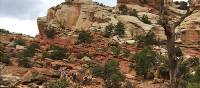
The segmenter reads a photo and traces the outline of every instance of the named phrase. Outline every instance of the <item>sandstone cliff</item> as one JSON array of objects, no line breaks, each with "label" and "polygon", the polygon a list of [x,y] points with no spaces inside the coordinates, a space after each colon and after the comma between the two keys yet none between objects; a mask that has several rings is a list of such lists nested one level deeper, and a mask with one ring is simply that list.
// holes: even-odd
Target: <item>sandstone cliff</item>
[{"label": "sandstone cliff", "polygon": [[[118,5],[114,8],[106,6],[102,6],[97,3],[93,2],[91,1],[93,0],[65,0],[65,2],[61,3],[61,4],[56,6],[49,9],[48,10],[47,16],[38,18],[38,26],[40,34],[37,36],[38,40],[39,41],[53,43],[63,44],[67,43],[62,41],[66,40],[67,37],[71,36],[75,36],[77,35],[73,32],[80,31],[93,31],[97,30],[102,32],[105,28],[107,25],[111,24],[115,25],[119,22],[123,22],[126,28],[125,29],[126,35],[125,39],[132,39],[134,36],[146,33],[151,30],[152,31],[154,31],[158,38],[162,39],[160,40],[165,40],[164,30],[163,28],[159,26],[158,22],[159,18],[159,6],[160,0],[153,0],[149,1],[146,3],[141,2],[141,0],[117,0]],[[172,0],[167,0],[165,3],[169,11],[168,15],[171,15],[170,19],[176,20],[179,19],[180,15],[184,14],[185,12],[184,10],[180,10],[173,7],[173,3]],[[138,12],[138,17],[130,16],[128,15],[130,14],[124,15],[118,13],[120,12],[118,8],[120,5],[126,5],[129,11],[133,9],[134,9]],[[51,28],[55,29],[55,33],[57,38],[51,39],[47,38],[44,32],[49,28]],[[151,22],[151,24],[147,24],[143,23],[140,19],[143,15],[147,15],[149,19]],[[184,29],[189,29],[192,27],[187,27]],[[190,20],[187,21],[191,24]],[[198,13],[200,12],[195,12]]]}]

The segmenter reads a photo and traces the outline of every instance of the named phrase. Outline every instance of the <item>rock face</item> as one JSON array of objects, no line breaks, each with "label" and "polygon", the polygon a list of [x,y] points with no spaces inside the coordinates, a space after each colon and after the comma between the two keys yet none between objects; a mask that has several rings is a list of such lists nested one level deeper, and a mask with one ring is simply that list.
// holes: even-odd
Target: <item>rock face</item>
[{"label": "rock face", "polygon": [[199,27],[200,22],[200,18],[198,16],[200,15],[200,11],[196,11],[196,12],[187,18],[185,20],[176,30],[176,31],[178,38],[180,38],[183,43],[188,43],[192,44],[197,43],[200,41],[200,25]]},{"label": "rock face", "polygon": [[[149,1],[141,0],[117,0],[117,3],[120,4],[130,4],[135,3],[139,4],[143,5],[141,4],[146,4],[158,9],[159,9],[159,5],[161,0],[147,0]],[[173,2],[173,0],[165,0],[165,5],[167,6],[171,6]]]},{"label": "rock face", "polygon": [[[37,20],[38,24],[39,34],[36,39],[39,42],[43,44],[59,44],[63,45],[70,44],[74,43],[76,41],[67,40],[67,37],[72,36],[76,39],[77,35],[78,34],[74,35],[74,32],[83,30],[86,31],[92,31],[96,30],[100,31],[104,31],[106,26],[110,24],[116,25],[119,21],[120,22],[124,23],[125,29],[125,37],[129,40],[135,37],[136,36],[144,34],[151,30],[152,31],[154,32],[159,39],[163,40],[167,39],[164,33],[164,29],[160,26],[158,25],[159,15],[159,5],[161,0],[149,0],[145,3],[141,2],[143,0],[117,0],[117,4],[116,8],[121,4],[125,4],[128,8],[129,9],[135,9],[138,13],[138,17],[137,17],[126,15],[119,14],[119,13],[118,9],[111,8],[112,7],[102,6],[98,5],[90,0],[64,0],[66,1],[61,4],[56,6],[49,9],[48,10],[47,16],[43,17],[39,17]],[[181,25],[181,27],[184,27],[184,30],[180,31],[179,32],[177,28],[177,38],[181,40],[183,41],[181,42],[198,42],[199,40],[199,35],[196,24],[200,21],[190,21],[194,18],[190,19],[186,21],[188,22],[183,22],[183,24],[188,24],[186,25]],[[173,4],[173,0],[165,0],[165,6],[167,6],[168,10],[170,10],[173,18],[176,19],[180,17],[183,13],[184,15],[185,11],[174,8],[172,4]],[[45,35],[45,30],[50,29],[48,28],[53,28],[55,31],[55,38],[51,39],[47,38],[46,33]],[[144,15],[147,15],[152,24],[146,24],[139,19]],[[193,15],[190,17],[199,17],[197,15]],[[192,2],[194,3],[195,2],[199,2],[199,0],[196,0]],[[187,30],[190,29],[194,29],[193,26],[195,26],[195,30]],[[189,25],[190,24],[195,24],[195,25]]]}]

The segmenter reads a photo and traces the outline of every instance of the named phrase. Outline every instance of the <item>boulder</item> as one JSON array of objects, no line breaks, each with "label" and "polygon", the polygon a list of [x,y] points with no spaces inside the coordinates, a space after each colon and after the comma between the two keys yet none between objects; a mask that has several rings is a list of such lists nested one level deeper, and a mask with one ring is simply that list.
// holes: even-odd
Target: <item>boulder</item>
[{"label": "boulder", "polygon": [[16,49],[19,50],[24,50],[25,48],[25,46],[17,45],[16,44]]},{"label": "boulder", "polygon": [[85,56],[80,60],[87,61],[91,61],[91,58],[87,56]]}]

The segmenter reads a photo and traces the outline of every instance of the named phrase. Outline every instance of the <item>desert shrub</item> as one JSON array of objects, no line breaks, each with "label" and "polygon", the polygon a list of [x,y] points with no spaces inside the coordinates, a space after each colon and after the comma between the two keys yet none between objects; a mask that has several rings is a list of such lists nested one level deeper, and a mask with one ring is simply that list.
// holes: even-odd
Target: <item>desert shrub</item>
[{"label": "desert shrub", "polygon": [[45,88],[68,88],[69,86],[69,81],[67,79],[63,78],[61,78],[61,79],[48,82],[45,86]]},{"label": "desert shrub", "polygon": [[104,30],[103,36],[108,38],[113,35],[112,34],[114,28],[115,27],[111,24],[105,27],[105,32]]},{"label": "desert shrub", "polygon": [[132,9],[134,10],[129,11],[129,15],[132,16],[138,17],[138,11],[136,9]]},{"label": "desert shrub", "polygon": [[0,27],[0,33],[7,34],[9,34],[9,31],[4,29],[1,29]]},{"label": "desert shrub", "polygon": [[175,53],[176,57],[182,57],[183,55],[182,51],[180,47],[175,47]]},{"label": "desert shrub", "polygon": [[35,43],[30,44],[32,45],[27,46],[27,49],[23,51],[23,56],[26,57],[33,57],[37,51],[37,50],[39,47],[39,45]]},{"label": "desert shrub", "polygon": [[184,1],[180,1],[180,6],[177,8],[182,10],[186,10],[190,7],[188,7],[188,3]]},{"label": "desert shrub", "polygon": [[199,88],[200,86],[200,84],[198,83],[188,83],[187,88]]},{"label": "desert shrub", "polygon": [[127,50],[127,49],[123,51],[123,56],[127,58],[129,58],[131,54],[130,51],[131,50]]},{"label": "desert shrub", "polygon": [[123,15],[127,15],[128,11],[128,7],[127,6],[123,4],[124,5],[121,5],[118,7],[120,11],[121,14]]},{"label": "desert shrub", "polygon": [[137,36],[136,35],[137,47],[143,48],[141,47],[146,47],[154,45],[159,45],[159,42],[157,38],[156,40],[156,34],[155,36],[154,32],[150,31],[145,35],[141,35]]},{"label": "desert shrub", "polygon": [[106,62],[104,66],[98,65],[94,65],[96,66],[92,67],[91,71],[92,71],[93,76],[100,77],[104,80],[106,88],[120,88],[121,84],[119,83],[124,80],[124,77],[119,70],[119,63],[116,61],[112,60],[107,62]]},{"label": "desert shrub", "polygon": [[[180,64],[178,75],[179,81],[180,81],[179,84],[176,85],[180,86],[184,84],[181,84],[182,81],[185,82],[184,85],[184,88],[198,88],[196,84],[199,83],[200,83],[200,71],[199,58],[195,57],[191,57],[193,58],[190,58],[184,61]],[[193,72],[195,73],[192,73]]]},{"label": "desert shrub", "polygon": [[139,3],[145,4],[149,1],[147,0],[138,0],[141,2]]},{"label": "desert shrub", "polygon": [[178,1],[173,2],[177,5],[180,5],[180,2]]},{"label": "desert shrub", "polygon": [[0,62],[5,63],[3,64],[10,65],[11,64],[11,60],[10,60],[9,56],[0,51]]},{"label": "desert shrub", "polygon": [[144,48],[143,50],[135,54],[133,58],[132,59],[134,62],[135,60],[135,66],[133,66],[136,71],[137,74],[141,76],[145,76],[150,70],[154,65],[154,64],[156,61],[156,54],[157,56],[156,52],[155,52],[148,48]]},{"label": "desert shrub", "polygon": [[68,49],[57,46],[51,46],[51,49],[49,49],[53,51],[49,53],[48,58],[55,60],[60,60],[65,59],[69,57]]},{"label": "desert shrub", "polygon": [[90,52],[84,51],[86,52],[81,52],[77,54],[77,58],[80,59],[81,59],[86,56],[88,57],[92,57],[91,56],[89,53]]},{"label": "desert shrub", "polygon": [[114,56],[117,57],[121,54],[121,47],[119,46],[115,46],[111,47],[111,48]]},{"label": "desert shrub", "polygon": [[21,39],[18,39],[14,41],[15,45],[20,45],[25,46],[26,45],[25,40]]},{"label": "desert shrub", "polygon": [[125,88],[135,88],[131,82],[130,81],[126,81],[124,87]]},{"label": "desert shrub", "polygon": [[47,27],[46,31],[45,29],[44,32],[48,39],[49,38],[54,38],[55,36],[55,29],[51,27]]},{"label": "desert shrub", "polygon": [[91,43],[93,39],[93,38],[90,32],[83,31],[82,30],[79,34],[78,38],[79,42],[84,43]]},{"label": "desert shrub", "polygon": [[21,54],[18,55],[18,60],[19,66],[27,68],[31,68],[32,67],[32,63],[30,59],[31,58],[25,57]]},{"label": "desert shrub", "polygon": [[148,17],[148,16],[144,14],[140,19],[140,20],[146,24],[151,24],[151,22]]},{"label": "desert shrub", "polygon": [[48,58],[49,57],[49,53],[47,51],[43,51],[45,52],[42,52],[42,58]]},{"label": "desert shrub", "polygon": [[123,23],[122,22],[118,22],[117,25],[116,24],[114,31],[116,36],[117,34],[119,37],[123,37],[125,33],[125,27]]}]

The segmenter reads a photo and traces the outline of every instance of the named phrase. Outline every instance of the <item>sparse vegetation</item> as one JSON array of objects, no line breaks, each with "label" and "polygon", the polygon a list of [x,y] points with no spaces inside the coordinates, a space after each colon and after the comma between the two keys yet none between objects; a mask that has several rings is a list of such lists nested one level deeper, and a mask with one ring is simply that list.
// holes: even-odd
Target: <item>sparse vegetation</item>
[{"label": "sparse vegetation", "polygon": [[158,45],[159,43],[158,39],[156,39],[156,37],[154,33],[155,32],[149,31],[146,35],[142,35],[136,36],[137,46],[138,47],[142,48],[140,47],[146,47],[154,45]]},{"label": "sparse vegetation", "polygon": [[149,0],[139,0],[142,4],[146,4],[148,1]]},{"label": "sparse vegetation", "polygon": [[177,8],[182,10],[186,10],[190,7],[188,7],[188,3],[184,1],[180,1],[179,4],[180,2],[180,6]]},{"label": "sparse vegetation", "polygon": [[111,47],[112,51],[114,56],[117,57],[121,54],[121,48],[118,44],[118,46],[115,46]]},{"label": "sparse vegetation", "polygon": [[138,11],[136,9],[132,9],[134,10],[129,11],[129,15],[132,16],[138,17]]},{"label": "sparse vegetation", "polygon": [[131,82],[130,81],[126,81],[124,87],[125,88],[135,88]]},{"label": "sparse vegetation", "polygon": [[33,57],[37,51],[37,50],[39,47],[39,45],[35,43],[33,43],[27,47],[26,50],[24,50],[22,54],[23,54],[24,57]]},{"label": "sparse vegetation", "polygon": [[9,34],[10,32],[8,30],[2,29],[0,27],[0,35],[1,33],[4,34]]},{"label": "sparse vegetation", "polygon": [[18,60],[19,66],[27,68],[31,68],[32,67],[32,63],[29,57],[25,57],[21,54],[18,55]]},{"label": "sparse vegetation", "polygon": [[26,45],[25,40],[21,39],[18,39],[14,41],[15,43],[15,45],[20,45],[25,46]]},{"label": "sparse vegetation", "polygon": [[69,57],[68,49],[57,46],[51,46],[50,50],[52,50],[48,55],[47,53],[48,58],[55,60],[59,60],[66,59]]},{"label": "sparse vegetation", "polygon": [[135,66],[133,66],[136,71],[137,74],[145,77],[146,74],[147,76],[147,74],[153,66],[156,61],[156,54],[157,56],[156,52],[155,52],[148,48],[144,48],[141,52],[136,53],[132,59],[132,60],[136,62]]},{"label": "sparse vegetation", "polygon": [[110,25],[106,26],[104,31],[103,36],[109,38],[111,36],[112,36],[113,31],[114,27],[111,23]]},{"label": "sparse vegetation", "polygon": [[9,56],[0,51],[0,62],[5,63],[3,64],[10,65],[11,64],[11,60],[10,60]]},{"label": "sparse vegetation", "polygon": [[121,5],[118,7],[120,11],[120,14],[125,15],[127,15],[128,11],[128,7],[127,6],[123,4],[124,5]]},{"label": "sparse vegetation", "polygon": [[90,32],[82,31],[79,33],[78,39],[80,43],[91,43],[93,39],[93,38]]},{"label": "sparse vegetation", "polygon": [[69,83],[67,79],[63,78],[61,78],[61,79],[48,82],[45,86],[45,88],[65,88],[69,87]]},{"label": "sparse vegetation", "polygon": [[148,16],[144,14],[140,19],[140,20],[146,24],[151,24],[151,22],[148,17]]},{"label": "sparse vegetation", "polygon": [[55,32],[54,28],[51,27],[47,27],[47,28],[44,32],[47,37],[47,38],[51,38],[51,39],[55,37]]},{"label": "sparse vegetation", "polygon": [[124,77],[119,70],[119,63],[117,61],[111,60],[113,61],[109,61],[103,66],[99,65],[95,65],[92,69],[91,68],[93,76],[100,77],[104,80],[106,88],[120,88],[121,84],[119,83],[124,80]]},{"label": "sparse vegetation", "polygon": [[114,29],[115,35],[118,35],[119,37],[123,37],[125,33],[125,27],[123,23],[122,22],[118,22],[116,26],[115,27],[115,31]]}]

